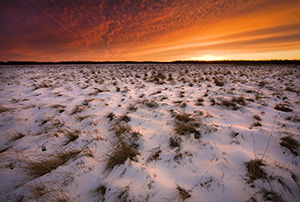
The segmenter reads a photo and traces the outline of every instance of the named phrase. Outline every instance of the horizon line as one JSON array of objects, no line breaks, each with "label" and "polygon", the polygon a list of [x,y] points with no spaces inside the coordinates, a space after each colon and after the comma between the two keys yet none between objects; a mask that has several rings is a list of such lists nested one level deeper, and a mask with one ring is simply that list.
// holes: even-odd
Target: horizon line
[{"label": "horizon line", "polygon": [[129,63],[127,64],[134,63],[138,64],[149,63],[159,63],[164,64],[164,63],[168,64],[173,63],[179,63],[210,64],[220,64],[241,63],[251,63],[255,64],[259,63],[278,64],[285,64],[292,63],[290,64],[299,63],[300,65],[300,59],[270,59],[268,60],[185,60],[163,61],[112,61],[88,61],[90,60],[76,61],[69,60],[61,61],[9,61],[0,61],[0,65],[22,65],[47,64],[116,64],[121,63],[119,64]]}]

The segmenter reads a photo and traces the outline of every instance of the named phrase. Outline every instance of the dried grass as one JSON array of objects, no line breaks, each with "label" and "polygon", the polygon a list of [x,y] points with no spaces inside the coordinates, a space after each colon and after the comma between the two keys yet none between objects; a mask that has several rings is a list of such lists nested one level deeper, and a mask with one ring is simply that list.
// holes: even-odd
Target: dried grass
[{"label": "dried grass", "polygon": [[290,150],[290,152],[296,156],[300,155],[299,154],[300,145],[297,140],[296,140],[291,136],[284,136],[286,137],[282,137],[281,140],[280,144],[281,146],[286,148]]},{"label": "dried grass", "polygon": [[51,172],[53,170],[63,165],[71,159],[76,157],[80,152],[81,151],[77,150],[68,151],[61,150],[53,154],[49,154],[45,156],[39,156],[34,160],[24,160],[25,165],[21,167],[24,172],[28,175],[34,177],[39,177]]},{"label": "dried grass", "polygon": [[111,152],[111,153],[107,155],[107,162],[105,168],[106,171],[110,171],[116,166],[117,166],[121,165],[125,163],[127,159],[133,160],[134,162],[134,157],[138,155],[139,154],[137,150],[136,150],[126,143],[124,142],[120,142],[120,143],[112,147]]},{"label": "dried grass", "polygon": [[180,200],[184,201],[189,198],[191,197],[190,193],[185,189],[178,185],[177,185],[176,189],[178,193]]},{"label": "dried grass", "polygon": [[265,166],[265,165],[262,160],[258,159],[254,159],[256,160],[251,160],[245,163],[246,168],[247,170],[248,182],[251,183],[256,180],[259,179],[263,179],[263,180],[267,178],[267,174],[266,173],[261,167],[261,166]]}]

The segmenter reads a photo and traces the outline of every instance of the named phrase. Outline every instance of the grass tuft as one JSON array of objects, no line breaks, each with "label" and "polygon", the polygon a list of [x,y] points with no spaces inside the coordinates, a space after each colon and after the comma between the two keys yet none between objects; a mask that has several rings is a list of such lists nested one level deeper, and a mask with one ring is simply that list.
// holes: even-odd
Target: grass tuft
[{"label": "grass tuft", "polygon": [[178,147],[180,147],[182,140],[180,137],[174,136],[176,137],[170,137],[169,142],[169,147],[172,149]]},{"label": "grass tuft", "polygon": [[285,103],[279,103],[281,104],[276,104],[274,108],[274,109],[285,112],[292,112],[293,111],[290,107],[289,109],[289,105]]},{"label": "grass tuft", "polygon": [[160,148],[161,147],[156,147],[158,148],[154,148],[153,147],[152,152],[148,158],[147,157],[146,163],[148,163],[154,161],[160,160],[159,155],[160,157],[160,153],[162,152]]},{"label": "grass tuft", "polygon": [[107,116],[106,114],[106,118],[108,118],[110,122],[114,120],[115,114],[112,112],[110,112]]},{"label": "grass tuft", "polygon": [[23,171],[30,176],[35,177],[39,177],[51,172],[53,170],[57,168],[62,165],[63,165],[71,159],[76,157],[80,152],[79,150],[67,151],[61,150],[54,154],[50,154],[46,156],[36,158],[38,159],[33,161],[26,160],[24,161],[25,165],[23,166],[22,167]]},{"label": "grass tuft", "polygon": [[67,140],[64,144],[64,145],[68,145],[69,143],[74,141],[79,138],[79,130],[72,131],[68,131],[68,130],[63,134],[66,136]]},{"label": "grass tuft", "polygon": [[245,163],[246,168],[247,170],[248,182],[251,183],[257,179],[265,179],[267,178],[267,174],[266,173],[261,167],[266,165],[259,159],[254,159],[256,160],[251,160]]},{"label": "grass tuft", "polygon": [[297,140],[296,140],[291,136],[284,136],[286,137],[282,137],[281,140],[280,144],[281,146],[286,148],[290,150],[292,154],[295,154],[293,155],[297,156],[299,155],[299,151],[300,145]]},{"label": "grass tuft", "polygon": [[231,100],[231,101],[239,104],[243,106],[247,105],[246,104],[246,101],[244,97],[240,96],[241,97],[233,97]]},{"label": "grass tuft", "polygon": [[204,104],[203,105],[204,99],[202,98],[198,98],[196,102],[196,106],[203,106]]},{"label": "grass tuft", "polygon": [[200,132],[195,129],[197,128],[195,128],[198,124],[193,123],[189,123],[175,122],[175,131],[178,135],[185,136],[189,135],[190,134],[194,134],[196,139],[199,139],[201,136]]},{"label": "grass tuft", "polygon": [[97,201],[105,201],[105,195],[107,191],[107,189],[105,185],[100,184],[98,187],[93,190],[92,190],[91,194],[93,194],[93,196],[97,198]]},{"label": "grass tuft", "polygon": [[20,132],[18,132],[11,137],[10,138],[10,142],[18,140],[26,136],[22,133]]},{"label": "grass tuft", "polygon": [[178,185],[176,188],[177,191],[179,196],[180,200],[184,201],[189,198],[191,197],[191,196],[187,190],[183,188]]},{"label": "grass tuft", "polygon": [[129,202],[131,202],[131,200],[127,198],[129,198],[129,190],[130,190],[129,186],[125,186],[125,187],[118,189],[115,194],[116,196],[116,201]]},{"label": "grass tuft", "polygon": [[214,84],[215,82],[216,86],[224,86],[225,85],[224,81],[223,81],[220,79],[216,77],[212,78],[214,79]]},{"label": "grass tuft", "polygon": [[186,123],[190,121],[193,121],[193,119],[189,117],[189,115],[185,113],[180,114],[176,113],[178,114],[175,114],[175,118],[176,120],[181,122]]},{"label": "grass tuft", "polygon": [[107,163],[105,167],[106,172],[107,171],[111,171],[115,166],[117,166],[121,165],[125,163],[127,159],[133,160],[134,162],[134,157],[138,155],[139,154],[137,150],[136,150],[126,143],[124,142],[120,142],[118,145],[114,146],[113,147],[111,152],[108,156],[107,154]]},{"label": "grass tuft", "polygon": [[228,108],[232,109],[233,110],[238,110],[239,108],[236,104],[235,102],[227,100],[221,100],[221,101],[220,105],[225,107]]},{"label": "grass tuft", "polygon": [[148,107],[149,108],[154,108],[158,107],[158,103],[157,105],[156,101],[152,100],[145,99],[145,100],[140,101],[140,103]]}]

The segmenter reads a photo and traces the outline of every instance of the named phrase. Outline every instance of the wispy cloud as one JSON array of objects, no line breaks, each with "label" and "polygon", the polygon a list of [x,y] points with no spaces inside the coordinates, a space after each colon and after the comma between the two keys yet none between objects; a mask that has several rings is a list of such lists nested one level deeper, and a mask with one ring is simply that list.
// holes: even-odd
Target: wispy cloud
[{"label": "wispy cloud", "polygon": [[[75,0],[71,1],[49,0],[38,1],[34,0],[11,1],[0,1],[0,44],[1,48],[0,60],[9,60],[18,58],[39,60],[46,58],[52,58],[52,60],[125,60],[129,59],[148,60],[154,59],[159,54],[167,61],[175,55],[180,58],[180,51],[182,55],[202,49],[243,49],[243,45],[259,51],[259,44],[268,44],[269,49],[276,48],[278,44],[288,43],[288,47],[292,47],[291,43],[297,44],[300,23],[294,10],[300,11],[299,0],[293,0],[286,1],[280,0],[255,0],[251,1],[235,0],[230,1],[194,0],[187,1],[181,0],[139,0],[135,1],[123,0],[89,0],[85,1]],[[292,12],[294,16],[289,17],[290,20],[284,23],[280,22],[259,23],[264,20],[264,15],[255,16],[260,12],[277,9],[278,13],[268,12],[269,18],[279,19],[284,18]],[[260,26],[247,28],[237,25],[234,31],[228,28],[233,20],[237,23],[238,19],[244,20],[244,24],[254,25],[256,21]],[[285,8],[284,12],[280,12],[279,8]]]}]

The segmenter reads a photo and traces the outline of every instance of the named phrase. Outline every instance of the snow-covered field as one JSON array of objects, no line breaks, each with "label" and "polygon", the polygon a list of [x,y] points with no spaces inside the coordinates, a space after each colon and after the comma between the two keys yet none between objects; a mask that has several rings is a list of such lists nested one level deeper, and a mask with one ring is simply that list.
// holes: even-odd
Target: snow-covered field
[{"label": "snow-covered field", "polygon": [[96,64],[91,65],[47,65],[25,66],[0,66],[0,201],[154,201],[300,201],[300,67],[295,65],[263,65],[249,66],[227,65],[159,64]]}]

